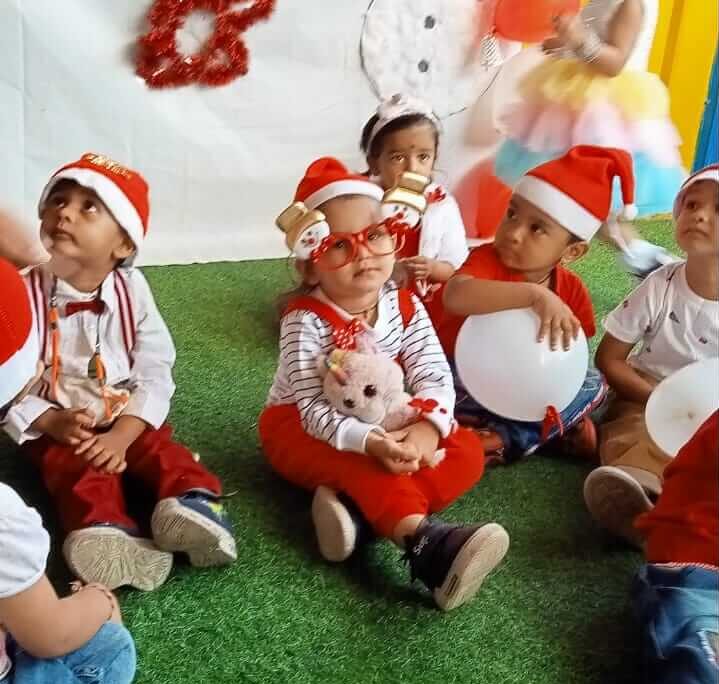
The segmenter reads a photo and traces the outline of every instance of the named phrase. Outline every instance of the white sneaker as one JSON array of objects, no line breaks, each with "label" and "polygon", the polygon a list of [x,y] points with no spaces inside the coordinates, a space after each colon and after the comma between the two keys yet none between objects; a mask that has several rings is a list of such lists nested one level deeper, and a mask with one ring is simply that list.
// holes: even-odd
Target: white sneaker
[{"label": "white sneaker", "polygon": [[128,585],[144,591],[152,590],[163,584],[169,575],[173,561],[172,554],[159,550],[150,540],[133,536],[119,528],[107,525],[99,525],[74,531],[69,534],[63,543],[63,554],[67,564],[73,573],[85,583],[100,583],[113,590],[118,587]]},{"label": "white sneaker", "polygon": [[641,514],[651,510],[653,505],[641,484],[628,473],[620,468],[609,466],[602,466],[592,471],[586,479],[584,485],[584,499],[590,513],[600,526],[638,548],[642,548],[643,538],[634,527],[634,520]]},{"label": "white sneaker", "polygon": [[359,534],[359,525],[352,513],[330,488],[321,486],[316,489],[311,508],[313,521],[318,545],[321,555],[330,562],[341,562],[350,557],[356,548]]}]

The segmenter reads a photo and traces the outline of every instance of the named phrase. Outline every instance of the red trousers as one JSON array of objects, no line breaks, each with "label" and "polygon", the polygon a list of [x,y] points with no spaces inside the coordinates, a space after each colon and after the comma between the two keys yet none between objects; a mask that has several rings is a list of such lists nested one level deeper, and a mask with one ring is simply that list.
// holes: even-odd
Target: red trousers
[{"label": "red trousers", "polygon": [[[75,447],[62,445],[49,438],[45,437],[30,444],[30,455],[41,471],[45,486],[54,500],[64,529],[67,533],[97,523],[109,523],[135,530],[138,525],[127,515],[121,475],[106,474],[88,466],[82,457],[74,454]],[[127,473],[151,488],[158,500],[183,494],[192,489],[204,489],[217,494],[221,493],[220,481],[195,460],[188,449],[172,440],[172,428],[166,424],[158,430],[148,428],[129,448],[126,455]]]},{"label": "red trousers", "polygon": [[378,535],[390,537],[399,522],[408,515],[419,514],[425,515],[443,509],[466,492],[481,478],[484,468],[484,452],[479,438],[470,430],[460,429],[447,439],[441,441],[439,447],[446,449],[446,456],[436,468],[425,467],[413,474],[396,475],[389,472],[376,460],[367,455],[346,451],[339,451],[325,442],[313,438],[304,431],[298,411],[294,405],[267,407],[260,416],[259,425],[260,438],[265,454],[271,465],[282,477],[294,484],[311,491],[323,484],[352,498]]}]

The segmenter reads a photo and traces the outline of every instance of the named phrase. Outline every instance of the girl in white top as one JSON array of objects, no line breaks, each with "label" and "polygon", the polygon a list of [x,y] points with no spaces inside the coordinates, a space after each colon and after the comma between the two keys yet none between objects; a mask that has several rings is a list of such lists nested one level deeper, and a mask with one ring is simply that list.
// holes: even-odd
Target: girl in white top
[{"label": "girl in white top", "polygon": [[[102,585],[88,585],[61,600],[44,574],[49,548],[49,537],[37,512],[27,506],[10,487],[0,482],[0,679],[3,683],[50,682],[61,684],[78,681],[92,671],[101,671],[107,684],[129,684],[134,677],[136,657],[132,638],[122,625],[119,607],[113,594]],[[46,258],[39,243],[28,244],[25,231],[0,213],[0,423],[14,402],[19,401],[37,379],[37,340],[32,322],[32,315],[24,284],[15,269],[41,258]],[[13,265],[1,258],[4,254],[13,259]],[[15,246],[21,244],[28,245],[19,252]]]},{"label": "girl in white top", "polygon": [[655,386],[662,380],[690,363],[719,356],[719,166],[714,165],[698,172],[686,181],[675,201],[676,240],[687,256],[686,261],[665,266],[654,272],[609,315],[605,322],[606,332],[597,351],[596,365],[605,375],[616,396],[601,432],[600,455],[604,466],[591,474],[585,485],[585,496],[590,510],[596,519],[609,530],[633,542],[639,541],[632,524],[635,516],[651,507],[648,495],[658,495],[661,490],[662,474],[668,458],[653,448],[646,432],[644,413],[646,403]]},{"label": "girl in white top", "polygon": [[[441,288],[468,257],[465,228],[456,202],[446,189],[432,182],[426,189],[427,207],[419,223],[411,227],[402,249],[398,252],[394,278],[401,285],[407,287],[421,298],[435,325],[441,305]],[[428,103],[399,94],[382,103],[363,129],[360,146],[366,158],[371,176],[385,191],[394,187],[403,173],[408,171],[432,178],[437,157],[440,132],[440,123]]]},{"label": "girl in white top", "polygon": [[[449,610],[471,599],[487,573],[499,563],[508,547],[507,533],[498,525],[447,525],[427,517],[458,498],[478,481],[485,467],[481,443],[476,434],[454,426],[454,392],[451,373],[435,332],[419,299],[390,280],[395,263],[394,253],[401,244],[402,228],[381,217],[382,190],[364,176],[353,175],[336,159],[322,158],[310,165],[298,187],[294,204],[278,218],[302,275],[305,294],[290,301],[281,322],[278,366],[266,407],[259,420],[260,440],[269,463],[285,479],[311,491],[328,488],[348,497],[378,534],[405,549],[413,577],[424,581],[441,609]],[[402,365],[409,390],[424,407],[417,421],[400,432],[387,433],[379,426],[339,413],[323,394],[323,379],[317,364],[335,349],[352,350],[359,336],[369,338],[377,349]],[[331,493],[312,508],[320,546],[328,560],[342,560],[353,547],[355,540],[346,507]],[[446,455],[436,468],[423,466],[441,447]],[[372,399],[380,388],[366,385],[363,396]]]}]

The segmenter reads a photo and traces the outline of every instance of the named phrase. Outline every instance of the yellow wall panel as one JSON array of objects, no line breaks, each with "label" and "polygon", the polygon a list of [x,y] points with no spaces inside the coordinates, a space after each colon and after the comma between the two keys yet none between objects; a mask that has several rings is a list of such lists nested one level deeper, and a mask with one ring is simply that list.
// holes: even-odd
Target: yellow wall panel
[{"label": "yellow wall panel", "polygon": [[719,5],[716,0],[660,0],[660,16],[650,62],[650,69],[659,74],[669,88],[671,99],[671,114],[683,140],[682,156],[686,166],[691,167],[708,88],[709,76],[717,44],[719,16]]}]

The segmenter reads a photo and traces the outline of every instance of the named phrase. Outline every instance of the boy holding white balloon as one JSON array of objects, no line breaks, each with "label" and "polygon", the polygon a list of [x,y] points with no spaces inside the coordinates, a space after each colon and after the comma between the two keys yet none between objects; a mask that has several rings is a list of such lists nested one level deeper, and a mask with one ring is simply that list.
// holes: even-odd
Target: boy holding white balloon
[{"label": "boy holding white balloon", "polygon": [[[595,334],[594,311],[589,293],[579,276],[564,267],[585,255],[591,239],[610,215],[613,178],[619,177],[626,205],[624,213],[631,216],[634,191],[631,156],[621,150],[591,146],[576,146],[561,158],[539,166],[521,179],[514,191],[507,214],[499,228],[494,243],[477,248],[449,282],[444,297],[445,313],[439,332],[446,354],[454,360],[457,335],[467,316],[493,313],[515,309],[532,309],[539,319],[537,343],[547,339],[552,350],[569,350],[581,328],[588,339]],[[589,415],[606,398],[606,385],[600,373],[590,367],[578,393],[566,406],[552,407],[550,397],[540,410],[546,410],[545,420],[529,420],[517,417],[537,408],[526,406],[529,389],[535,381],[530,377],[519,377],[513,364],[516,360],[502,358],[502,348],[489,349],[477,338],[476,348],[480,354],[493,354],[495,367],[507,367],[506,384],[510,385],[517,404],[499,416],[469,395],[457,373],[455,379],[458,421],[476,424],[485,437],[486,450],[495,447],[499,462],[532,453],[549,440],[562,437],[563,447],[572,453],[594,457],[597,445],[596,431]],[[526,339],[526,352],[532,353],[535,340]],[[542,371],[538,353],[537,374]],[[566,377],[557,376],[556,382],[561,383]]]},{"label": "boy holding white balloon", "polygon": [[[584,485],[585,500],[592,516],[607,530],[638,547],[642,541],[633,524],[638,515],[653,508],[652,500],[661,493],[664,468],[672,459],[654,444],[646,431],[645,406],[656,385],[665,378],[694,362],[719,358],[719,164],[701,170],[687,179],[676,198],[674,209],[676,241],[687,255],[686,260],[664,266],[648,277],[605,319],[605,333],[597,352],[597,365],[605,374],[614,393],[601,433],[600,450],[601,467],[591,473]],[[706,382],[715,385],[717,377],[707,377]]]}]

